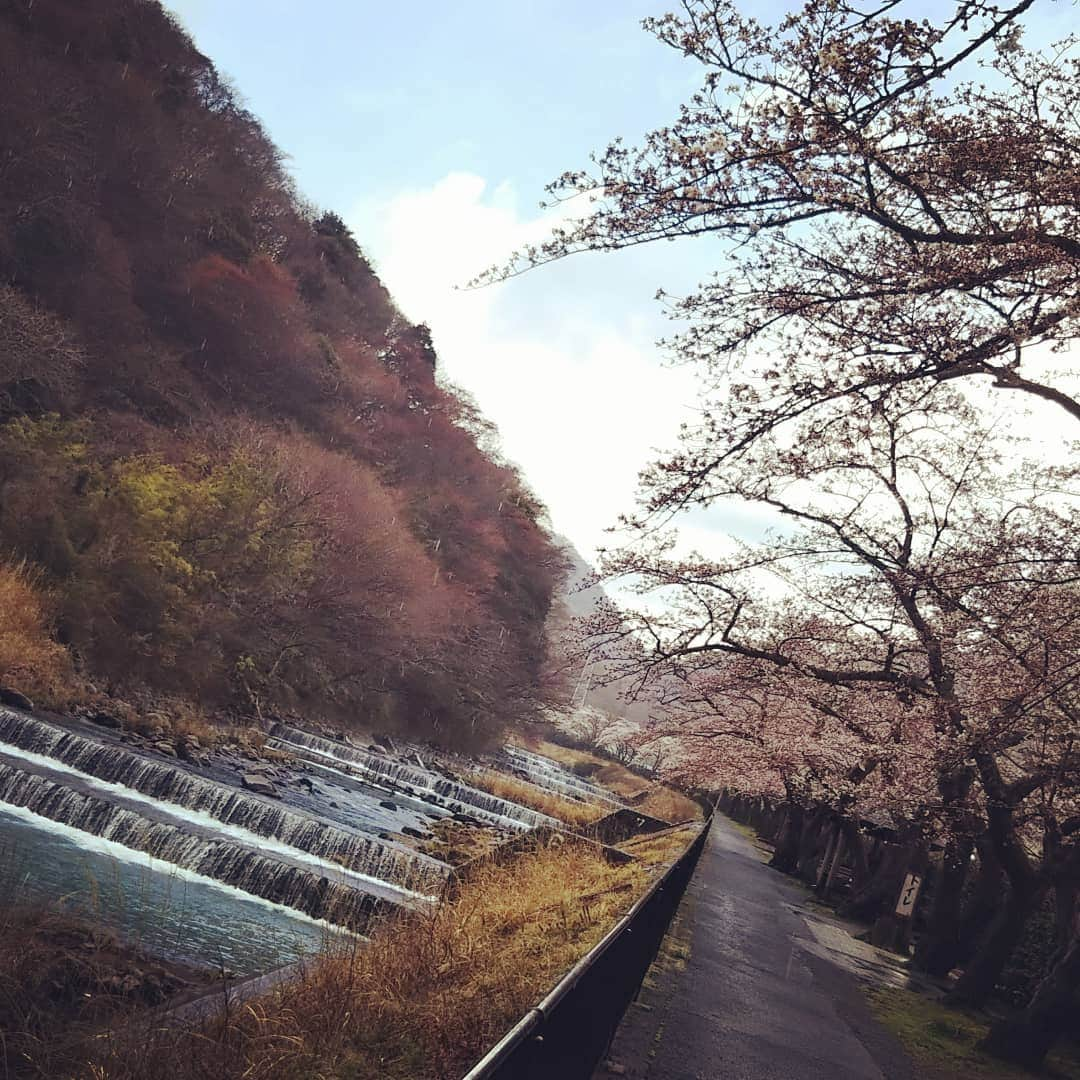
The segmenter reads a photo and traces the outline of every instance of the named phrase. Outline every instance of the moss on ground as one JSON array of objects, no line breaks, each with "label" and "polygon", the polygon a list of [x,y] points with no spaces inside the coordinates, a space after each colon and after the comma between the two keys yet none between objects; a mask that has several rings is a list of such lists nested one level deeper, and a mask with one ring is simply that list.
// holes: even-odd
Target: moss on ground
[{"label": "moss on ground", "polygon": [[[983,1014],[949,1008],[941,1002],[911,991],[875,989],[868,992],[869,1001],[876,1018],[895,1035],[919,1065],[933,1071],[927,1074],[960,1078],[964,1080],[1030,1080],[1031,1073],[1000,1061],[978,1049],[978,1044],[990,1027],[991,1019]],[[1080,1052],[1073,1048],[1067,1048],[1050,1055],[1042,1075],[1067,1080],[1080,1080]]]}]

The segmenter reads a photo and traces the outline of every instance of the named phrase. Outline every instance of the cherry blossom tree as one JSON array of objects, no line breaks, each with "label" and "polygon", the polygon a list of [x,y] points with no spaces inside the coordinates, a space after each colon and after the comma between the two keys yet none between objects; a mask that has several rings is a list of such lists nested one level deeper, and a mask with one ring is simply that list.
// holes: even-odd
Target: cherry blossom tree
[{"label": "cherry blossom tree", "polygon": [[[904,0],[864,9],[849,0],[812,0],[772,28],[742,14],[731,0],[684,0],[679,12],[646,21],[648,30],[704,68],[703,85],[672,121],[632,147],[617,139],[584,170],[568,171],[549,188],[556,200],[590,200],[593,207],[483,279],[509,276],[568,255],[702,235],[721,240],[731,262],[686,297],[661,296],[684,327],[668,345],[703,376],[701,420],[685,429],[681,446],[646,469],[632,544],[611,557],[606,570],[637,598],[628,611],[603,610],[591,621],[591,643],[615,677],[664,706],[662,724],[642,738],[680,738],[678,768],[691,777],[783,802],[776,860],[794,870],[807,863],[804,838],[826,819],[852,832],[861,814],[887,815],[912,868],[925,866],[932,841],[942,846],[931,924],[917,960],[929,971],[965,964],[957,997],[977,1002],[991,990],[1031,911],[1052,888],[1063,928],[1072,924],[1077,880],[1077,675],[1079,670],[1075,465],[1019,462],[956,388],[992,387],[1043,400],[1080,419],[1080,401],[1066,376],[1037,373],[1046,352],[1063,352],[1078,330],[1080,119],[1075,38],[1037,53],[1024,45],[1023,20],[1035,1],[954,0],[935,22],[906,17]],[[687,509],[721,509],[733,499],[770,509],[784,526],[768,541],[720,558],[689,554],[661,529]],[[988,1040],[995,1052],[1032,1063],[1061,1030],[1062,1006],[1080,979],[1073,934],[1064,932],[1054,967],[1023,1017]],[[972,904],[998,908],[977,951],[964,941],[959,896],[977,850],[980,872]]]},{"label": "cherry blossom tree", "polygon": [[1001,4],[956,0],[937,24],[904,17],[905,0],[889,0],[868,10],[850,0],[812,1],[774,27],[764,27],[729,0],[684,0],[680,12],[645,21],[647,30],[704,68],[703,85],[669,125],[653,131],[634,149],[618,138],[585,170],[569,171],[549,187],[556,200],[591,199],[596,206],[486,278],[503,277],[570,254],[708,234],[722,240],[732,261],[687,297],[665,297],[688,328],[671,343],[676,358],[701,366],[714,390],[699,435],[669,466],[697,476],[771,429],[843,396],[880,393],[897,384],[971,379],[1045,399],[1080,419],[1080,402],[1066,381],[1044,379],[1028,370],[1031,345],[1061,349],[1077,332],[1080,245],[1076,240],[1080,199],[1079,59],[1074,38],[1041,53],[1023,45],[1022,18],[1035,0]]},{"label": "cherry blossom tree", "polygon": [[[785,792],[789,802],[855,819],[875,808],[888,813],[911,846],[909,869],[924,869],[930,840],[945,845],[939,897],[959,896],[976,842],[986,840],[1010,884],[1000,912],[957,989],[966,1001],[979,1001],[992,989],[1028,918],[1056,875],[1073,873],[1061,819],[1076,803],[1078,771],[1075,741],[1080,654],[1079,565],[1074,538],[1076,488],[1068,469],[1008,473],[1000,445],[979,429],[978,418],[957,392],[940,386],[897,389],[885,398],[863,398],[861,410],[841,401],[785,438],[770,433],[713,474],[701,494],[711,505],[735,498],[772,508],[791,528],[722,560],[680,554],[669,537],[644,539],[613,557],[607,569],[641,599],[629,612],[603,612],[590,629],[609,670],[672,705],[672,731],[687,727],[689,739],[721,747],[723,774]],[[962,911],[943,902],[926,945],[932,952],[958,936]],[[651,495],[659,507],[681,503],[684,477],[676,474],[669,489],[656,482]],[[784,584],[783,600],[764,587],[765,573]],[[781,862],[802,857],[780,843]]]}]

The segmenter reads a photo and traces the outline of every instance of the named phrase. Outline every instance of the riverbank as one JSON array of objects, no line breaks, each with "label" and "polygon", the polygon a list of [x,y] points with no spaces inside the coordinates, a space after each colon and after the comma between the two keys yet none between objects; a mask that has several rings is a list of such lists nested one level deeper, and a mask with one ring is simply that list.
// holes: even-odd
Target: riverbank
[{"label": "riverbank", "polygon": [[113,1037],[90,1040],[71,1056],[65,1075],[107,1075],[112,1080],[148,1080],[166,1075],[175,1080],[208,1076],[279,1080],[304,1075],[370,1080],[435,1080],[460,1074],[595,944],[663,869],[684,849],[693,832],[684,829],[634,845],[635,861],[613,867],[595,846],[558,835],[509,861],[482,866],[452,897],[428,912],[385,923],[366,942],[331,944],[292,981],[239,1009],[229,1010],[193,1030],[131,1020]]},{"label": "riverbank", "polygon": [[213,985],[217,974],[210,969],[151,956],[112,931],[78,915],[36,906],[19,905],[0,909],[0,1070],[3,1077],[60,1076],[88,1039],[134,1012],[184,1000]]}]

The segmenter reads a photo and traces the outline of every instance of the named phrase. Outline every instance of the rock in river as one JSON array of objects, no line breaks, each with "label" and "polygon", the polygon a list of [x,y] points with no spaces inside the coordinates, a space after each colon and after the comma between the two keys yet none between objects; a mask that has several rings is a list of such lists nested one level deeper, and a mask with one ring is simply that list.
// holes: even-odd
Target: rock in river
[{"label": "rock in river", "polygon": [[272,796],[276,796],[276,791],[273,785],[268,778],[264,775],[249,772],[242,775],[242,783],[245,788],[257,794]]}]

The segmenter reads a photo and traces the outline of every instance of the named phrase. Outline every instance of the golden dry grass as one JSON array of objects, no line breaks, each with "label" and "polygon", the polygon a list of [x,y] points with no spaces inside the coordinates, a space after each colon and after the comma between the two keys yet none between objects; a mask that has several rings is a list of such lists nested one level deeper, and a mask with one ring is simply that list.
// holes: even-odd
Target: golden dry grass
[{"label": "golden dry grass", "polygon": [[648,815],[673,823],[685,821],[700,820],[703,816],[702,808],[698,803],[679,792],[665,786],[658,785],[653,787],[641,802],[635,803],[635,807]]},{"label": "golden dry grass", "polygon": [[641,860],[614,868],[591,846],[558,835],[537,850],[507,863],[484,865],[454,896],[428,914],[383,926],[368,945],[332,953],[312,965],[303,978],[258,1001],[249,1002],[194,1033],[167,1028],[96,1044],[92,1075],[102,1080],[139,1080],[167,1076],[175,1080],[212,1076],[228,1080],[292,1080],[304,1077],[358,1080],[439,1080],[460,1075],[563,975],[631,905],[657,870],[681,852],[670,836],[643,847]]},{"label": "golden dry grass", "polygon": [[458,866],[491,853],[505,840],[505,835],[498,831],[487,828],[480,828],[448,818],[444,818],[431,823],[429,828],[432,838],[417,845],[418,850],[453,865]]},{"label": "golden dry grass", "polygon": [[258,758],[276,762],[287,762],[292,755],[266,747],[267,734],[254,724],[239,723],[227,715],[209,713],[197,703],[173,695],[157,694],[135,699],[135,704],[110,700],[104,704],[122,723],[123,727],[147,737],[164,740],[179,751],[185,746],[194,744],[205,750],[231,745]]},{"label": "golden dry grass", "polygon": [[698,829],[694,826],[687,825],[657,833],[644,835],[630,839],[617,846],[648,866],[665,865],[674,862],[695,837]]},{"label": "golden dry grass", "polygon": [[601,804],[581,802],[564,798],[530,782],[490,770],[485,770],[469,775],[468,780],[471,784],[496,796],[536,810],[573,827],[578,827],[591,823],[608,813],[611,807]]},{"label": "golden dry grass", "polygon": [[[589,764],[597,766],[590,779],[623,800],[632,801],[634,806],[642,812],[672,823],[690,820],[700,820],[703,816],[701,808],[695,801],[669,787],[657,784],[638,775],[623,765],[584,751],[572,749],[547,741],[541,741],[538,745],[531,747],[534,751],[571,767]],[[642,802],[633,801],[647,791]]]},{"label": "golden dry grass", "polygon": [[25,563],[13,561],[0,561],[0,683],[21,691],[36,702],[49,707],[59,708],[71,703],[76,692],[75,679],[69,652],[51,638],[47,595]]}]

